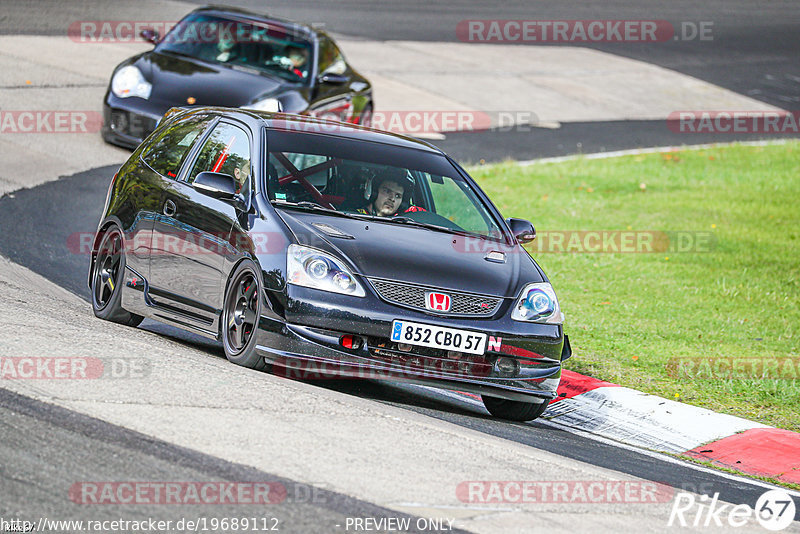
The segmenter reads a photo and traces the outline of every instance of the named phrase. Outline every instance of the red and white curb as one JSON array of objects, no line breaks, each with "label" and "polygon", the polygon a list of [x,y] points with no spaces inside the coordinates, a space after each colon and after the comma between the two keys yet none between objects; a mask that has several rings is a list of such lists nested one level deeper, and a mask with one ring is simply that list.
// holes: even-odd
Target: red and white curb
[{"label": "red and white curb", "polygon": [[549,420],[643,448],[676,454],[680,454],[712,441],[754,428],[767,428],[763,425],[736,417],[647,394],[636,390],[597,380],[564,370],[559,394],[567,394],[552,402],[545,415]]},{"label": "red and white curb", "polygon": [[[682,456],[705,461],[749,475],[767,477],[787,483],[800,484],[800,433],[779,429],[741,418],[666,399],[569,371],[563,370],[557,396],[540,418],[563,427],[636,448]],[[451,396],[483,408],[479,396],[461,392],[442,392],[446,396]]]},{"label": "red and white curb", "polygon": [[670,400],[606,382],[565,370],[562,375],[559,396],[551,404],[542,417],[553,422],[641,448],[686,456],[753,475],[769,477],[783,482],[800,484],[800,433],[775,428],[741,418]]}]

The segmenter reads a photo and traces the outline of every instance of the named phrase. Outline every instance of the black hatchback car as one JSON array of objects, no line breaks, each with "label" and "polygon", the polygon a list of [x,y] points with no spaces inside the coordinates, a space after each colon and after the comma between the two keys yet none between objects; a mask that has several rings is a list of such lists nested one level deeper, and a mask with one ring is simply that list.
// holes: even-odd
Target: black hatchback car
[{"label": "black hatchback car", "polygon": [[370,125],[374,104],[370,82],[350,66],[332,38],[320,29],[235,8],[205,7],[191,12],[162,37],[153,29],[142,31],[142,36],[154,44],[154,49],[123,61],[113,72],[104,100],[104,124],[101,134],[108,143],[134,148],[152,131],[165,112],[172,107],[188,105],[242,107],[259,110],[299,113]]},{"label": "black hatchback car", "polygon": [[492,415],[513,420],[531,420],[540,415],[557,392],[563,361],[571,355],[558,300],[545,274],[520,244],[535,238],[532,224],[520,219],[505,219],[464,170],[440,150],[422,141],[354,125],[301,116],[216,108],[170,110],[157,130],[134,152],[112,180],[94,243],[89,279],[96,316],[134,326],[146,316],[221,341],[227,358],[235,363],[300,378],[343,376],[400,380],[480,394]]}]

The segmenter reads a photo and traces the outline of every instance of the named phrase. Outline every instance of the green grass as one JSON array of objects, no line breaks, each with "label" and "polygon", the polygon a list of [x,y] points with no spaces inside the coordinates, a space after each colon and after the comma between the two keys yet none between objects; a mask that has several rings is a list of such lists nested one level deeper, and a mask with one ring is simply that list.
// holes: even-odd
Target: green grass
[{"label": "green grass", "polygon": [[506,216],[528,218],[540,232],[617,230],[700,233],[714,238],[713,246],[706,252],[668,250],[660,253],[550,253],[531,251],[552,282],[567,317],[565,325],[574,353],[566,368],[654,394],[800,432],[800,380],[751,378],[746,380],[687,378],[668,373],[669,359],[694,357],[794,359],[797,368],[800,316],[800,142],[759,147],[737,146],[592,160],[582,159],[523,167],[510,163],[472,168],[472,174]]}]

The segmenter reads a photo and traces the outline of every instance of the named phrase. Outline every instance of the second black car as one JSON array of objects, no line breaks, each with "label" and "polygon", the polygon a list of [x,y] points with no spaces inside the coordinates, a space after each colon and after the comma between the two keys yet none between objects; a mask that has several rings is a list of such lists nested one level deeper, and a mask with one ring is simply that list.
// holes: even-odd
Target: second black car
[{"label": "second black car", "polygon": [[134,149],[154,129],[165,112],[174,106],[213,105],[305,114],[370,126],[374,106],[370,82],[350,66],[334,40],[325,32],[319,29],[242,10],[206,7],[194,10],[162,37],[153,30],[143,30],[142,35],[156,45],[154,49],[127,59],[114,69],[104,101],[104,124],[102,132],[105,141]]}]

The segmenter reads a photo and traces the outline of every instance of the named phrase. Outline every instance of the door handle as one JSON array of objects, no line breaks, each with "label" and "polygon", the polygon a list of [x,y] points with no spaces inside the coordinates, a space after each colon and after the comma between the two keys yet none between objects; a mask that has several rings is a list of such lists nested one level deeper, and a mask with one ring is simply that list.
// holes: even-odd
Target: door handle
[{"label": "door handle", "polygon": [[177,209],[175,203],[171,200],[168,199],[164,204],[163,208],[163,212],[165,216],[171,217],[175,215]]}]

